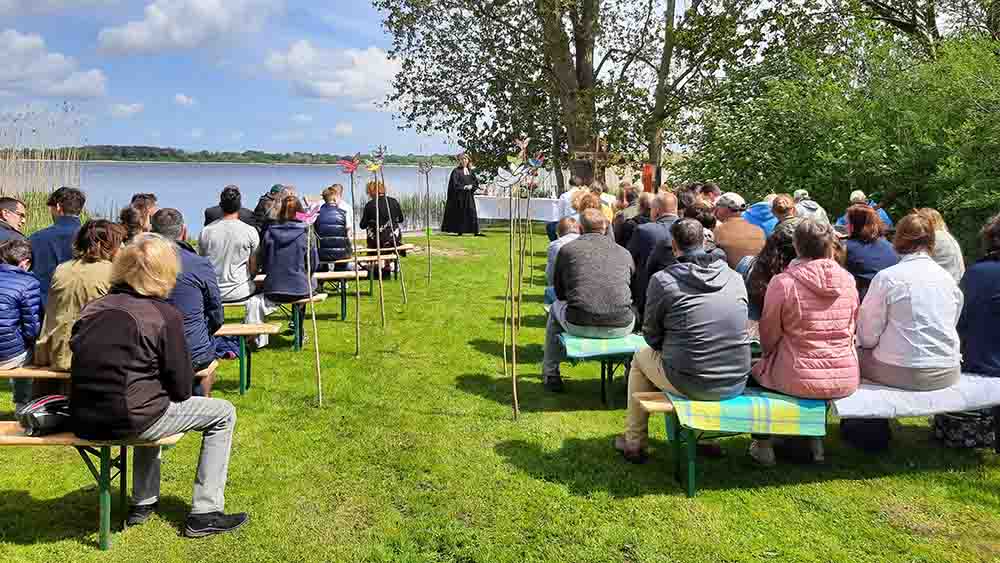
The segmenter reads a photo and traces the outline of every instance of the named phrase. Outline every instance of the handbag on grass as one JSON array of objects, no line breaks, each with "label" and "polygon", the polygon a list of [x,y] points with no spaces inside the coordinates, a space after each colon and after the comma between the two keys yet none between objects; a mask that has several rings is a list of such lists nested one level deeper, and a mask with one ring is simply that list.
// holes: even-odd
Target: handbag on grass
[{"label": "handbag on grass", "polygon": [[69,407],[69,399],[63,395],[48,395],[31,402],[20,409],[15,413],[16,419],[24,430],[27,436],[36,437],[67,431],[69,427],[70,416]]},{"label": "handbag on grass", "polygon": [[976,411],[940,414],[933,417],[934,436],[950,448],[993,448],[996,439],[994,428],[994,418],[989,410]]}]

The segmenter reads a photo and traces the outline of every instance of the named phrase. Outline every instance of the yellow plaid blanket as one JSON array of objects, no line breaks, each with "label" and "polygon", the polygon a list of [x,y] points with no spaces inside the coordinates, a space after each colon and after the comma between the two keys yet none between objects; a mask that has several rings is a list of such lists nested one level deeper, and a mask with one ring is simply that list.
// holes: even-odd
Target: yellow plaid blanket
[{"label": "yellow plaid blanket", "polygon": [[722,401],[695,401],[667,393],[682,426],[702,431],[821,437],[826,435],[826,424],[827,402],[820,400],[801,399],[758,389],[749,389],[741,396]]}]

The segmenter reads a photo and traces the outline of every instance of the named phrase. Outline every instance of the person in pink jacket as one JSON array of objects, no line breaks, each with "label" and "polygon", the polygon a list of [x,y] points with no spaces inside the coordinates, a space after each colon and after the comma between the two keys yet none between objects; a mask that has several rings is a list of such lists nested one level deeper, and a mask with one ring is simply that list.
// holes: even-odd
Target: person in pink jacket
[{"label": "person in pink jacket", "polygon": [[[760,326],[761,344],[765,355],[753,368],[753,377],[762,387],[796,397],[814,399],[836,399],[851,395],[860,384],[859,362],[854,340],[859,303],[855,279],[833,259],[835,234],[831,226],[808,219],[801,222],[795,230],[794,241],[798,258],[782,273],[773,278],[767,290]],[[774,452],[768,439],[752,442],[750,456],[760,463],[771,466],[774,462]],[[815,439],[811,445],[814,459],[822,462],[822,440]]]}]

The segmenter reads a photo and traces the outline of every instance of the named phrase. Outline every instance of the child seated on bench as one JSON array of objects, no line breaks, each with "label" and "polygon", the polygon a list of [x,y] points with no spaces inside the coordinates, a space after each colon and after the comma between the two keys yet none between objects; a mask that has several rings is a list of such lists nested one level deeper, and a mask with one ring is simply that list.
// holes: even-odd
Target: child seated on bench
[{"label": "child seated on bench", "polygon": [[[9,240],[0,244],[0,370],[8,370],[21,367],[30,362],[32,349],[40,331],[40,285],[38,279],[28,271],[31,265],[31,245],[25,240]],[[10,380],[13,388],[13,400],[16,411],[30,401],[32,380],[28,379]]]},{"label": "child seated on bench", "polygon": [[[91,440],[151,442],[181,433],[202,432],[203,438],[191,511],[185,522],[184,536],[201,537],[234,530],[249,521],[245,513],[226,515],[224,494],[236,417],[235,407],[226,400],[192,397],[193,372],[180,311],[164,301],[176,283],[180,265],[175,244],[156,234],[140,234],[116,256],[113,266],[111,293],[84,308],[71,340],[72,356],[71,426],[78,437]],[[160,489],[160,448],[135,448],[133,484],[134,495],[126,524],[133,526],[146,522],[157,507]]]}]

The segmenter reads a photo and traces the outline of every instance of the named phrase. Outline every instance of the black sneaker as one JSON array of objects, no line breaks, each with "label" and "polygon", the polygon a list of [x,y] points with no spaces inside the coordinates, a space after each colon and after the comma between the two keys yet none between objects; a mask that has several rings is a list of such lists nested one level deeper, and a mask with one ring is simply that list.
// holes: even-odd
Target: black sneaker
[{"label": "black sneaker", "polygon": [[545,378],[544,385],[545,390],[555,393],[562,393],[564,390],[564,385],[561,376],[550,376]]},{"label": "black sneaker", "polygon": [[197,514],[191,514],[187,517],[184,532],[184,536],[190,538],[200,538],[233,531],[241,527],[249,521],[248,513],[225,514],[221,512],[213,512],[215,513]]},{"label": "black sneaker", "polygon": [[131,527],[140,525],[148,521],[155,512],[158,507],[158,503],[152,503],[154,504],[141,506],[131,505],[126,520],[126,526]]}]

